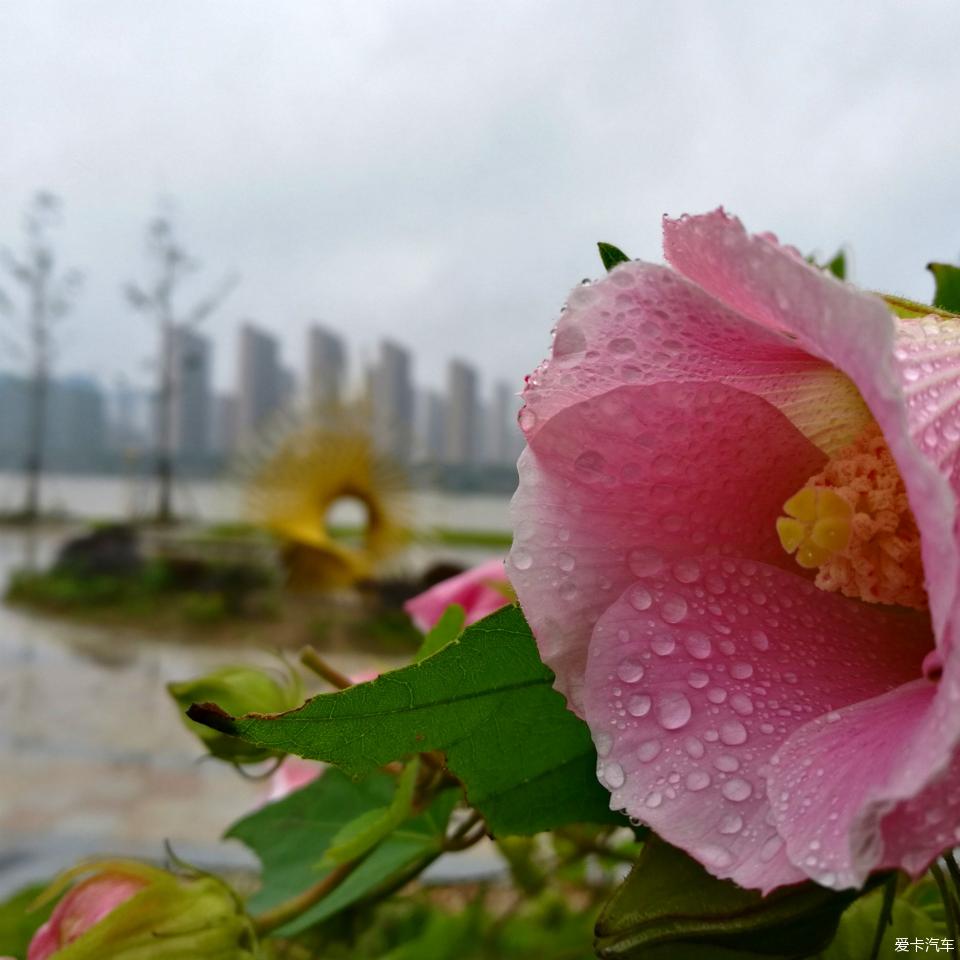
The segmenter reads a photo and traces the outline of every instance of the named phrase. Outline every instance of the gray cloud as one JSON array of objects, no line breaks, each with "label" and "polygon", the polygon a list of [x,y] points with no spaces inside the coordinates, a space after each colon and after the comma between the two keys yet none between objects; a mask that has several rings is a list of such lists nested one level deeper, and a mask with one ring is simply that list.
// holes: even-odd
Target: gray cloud
[{"label": "gray cloud", "polygon": [[208,267],[197,292],[232,267],[244,282],[209,328],[219,341],[218,380],[230,382],[235,322],[249,315],[282,333],[288,359],[298,361],[305,322],[318,316],[348,332],[354,351],[385,333],[407,342],[416,352],[418,378],[438,384],[448,353],[471,355],[486,373],[518,381],[546,352],[549,327],[571,285],[600,271],[593,243],[615,241],[635,256],[659,259],[659,216],[726,205],[756,229],[770,229],[805,250],[851,244],[860,283],[925,298],[931,286],[922,268],[927,259],[960,256],[960,183],[955,173],[960,140],[958,35],[960,8],[949,2],[882,3],[628,2],[406,2],[326,3],[249,0],[34,1],[4,6],[0,67],[4,112],[0,173],[0,239],[13,239],[24,202],[37,185],[56,189],[67,202],[63,254],[88,270],[88,288],[70,324],[63,366],[143,376],[151,333],[118,296],[121,281],[143,273],[142,230],[160,194],[176,198],[181,235]]}]

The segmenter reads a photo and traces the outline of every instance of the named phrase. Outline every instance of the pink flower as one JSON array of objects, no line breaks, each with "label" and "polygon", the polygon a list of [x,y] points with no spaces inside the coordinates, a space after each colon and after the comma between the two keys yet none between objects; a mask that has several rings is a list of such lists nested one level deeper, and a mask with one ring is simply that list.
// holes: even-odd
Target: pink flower
[{"label": "pink flower", "polygon": [[464,608],[467,625],[471,624],[509,603],[509,586],[502,560],[494,559],[439,583],[405,603],[404,608],[420,631],[426,633],[436,624],[448,606],[458,604]]},{"label": "pink flower", "polygon": [[871,871],[896,866],[915,874],[960,837],[960,686],[957,501],[960,479],[960,321],[941,317],[898,319],[883,300],[837,281],[767,235],[751,236],[723,211],[664,222],[668,268],[636,261],[616,267],[604,280],[574,289],[558,324],[551,359],[530,376],[519,421],[528,439],[513,507],[515,538],[507,569],[543,654],[570,706],[591,728],[612,806],[639,818],[723,877],[764,891],[810,877],[829,887],[860,886]]},{"label": "pink flower", "polygon": [[281,765],[267,780],[267,790],[264,802],[269,803],[282,799],[297,790],[312,782],[320,776],[326,768],[325,764],[314,761],[305,760],[292,755],[286,757]]},{"label": "pink flower", "polygon": [[48,921],[38,929],[30,944],[27,960],[45,960],[75,941],[146,886],[146,882],[140,877],[113,871],[95,875],[74,886],[59,902]]}]

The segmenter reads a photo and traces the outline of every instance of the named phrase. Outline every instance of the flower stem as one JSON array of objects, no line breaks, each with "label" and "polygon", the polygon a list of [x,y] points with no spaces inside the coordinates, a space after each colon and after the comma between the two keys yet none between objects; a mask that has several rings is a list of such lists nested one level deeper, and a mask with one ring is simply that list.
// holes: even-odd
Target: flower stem
[{"label": "flower stem", "polygon": [[325,897],[337,887],[357,868],[365,857],[360,857],[338,866],[317,883],[300,894],[282,903],[253,919],[253,923],[258,936],[266,936],[301,915]]},{"label": "flower stem", "polygon": [[352,686],[352,681],[346,676],[326,662],[313,647],[307,646],[301,651],[300,656],[301,663],[317,674],[337,689],[342,690]]},{"label": "flower stem", "polygon": [[938,887],[944,906],[948,936],[953,944],[952,956],[958,960],[957,907],[954,899],[950,892],[942,869],[936,861],[930,867],[930,871]]},{"label": "flower stem", "polygon": [[951,878],[953,882],[953,892],[958,904],[960,904],[960,867],[957,862],[955,854],[951,849],[942,855],[945,862]]},{"label": "flower stem", "polygon": [[895,897],[898,877],[896,871],[890,875],[885,884],[882,905],[875,937],[869,960],[878,960],[884,936],[892,921],[892,913]]}]

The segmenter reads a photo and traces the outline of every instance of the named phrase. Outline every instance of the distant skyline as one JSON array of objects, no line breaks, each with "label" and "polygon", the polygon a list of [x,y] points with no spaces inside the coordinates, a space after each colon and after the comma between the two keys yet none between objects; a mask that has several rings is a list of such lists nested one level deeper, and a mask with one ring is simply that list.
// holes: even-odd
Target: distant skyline
[{"label": "distant skyline", "polygon": [[[65,202],[62,260],[87,272],[86,286],[64,327],[58,370],[95,372],[107,384],[119,373],[148,386],[156,332],[123,302],[121,284],[148,276],[143,234],[162,197],[170,199],[179,237],[205,268],[183,288],[189,302],[235,270],[242,283],[201,330],[214,341],[216,389],[230,386],[239,325],[247,319],[281,337],[284,360],[303,378],[305,330],[315,321],[343,334],[352,359],[384,337],[409,346],[418,384],[443,389],[448,355],[463,352],[485,380],[504,379],[515,389],[549,349],[549,331],[568,292],[581,278],[601,275],[595,241],[615,242],[633,256],[660,260],[660,216],[727,206],[755,230],[772,230],[807,253],[850,245],[856,282],[927,300],[932,289],[925,262],[960,257],[960,113],[954,107],[960,83],[960,6],[947,0],[894,4],[710,2],[524,0],[492,7],[478,2],[306,3],[295,0],[170,0],[152,2],[33,0],[5,6],[0,47],[0,87],[4,92],[4,144],[0,156],[0,245],[18,245],[22,212],[35,189],[53,189]],[[16,367],[8,353],[0,353],[0,367]]]}]

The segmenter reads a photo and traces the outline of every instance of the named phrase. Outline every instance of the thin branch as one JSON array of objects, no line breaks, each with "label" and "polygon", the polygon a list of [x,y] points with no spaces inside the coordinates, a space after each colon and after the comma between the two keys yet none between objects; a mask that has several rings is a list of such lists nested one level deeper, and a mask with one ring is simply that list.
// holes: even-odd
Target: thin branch
[{"label": "thin branch", "polygon": [[337,689],[342,690],[353,686],[353,682],[345,675],[326,662],[315,648],[308,646],[300,652],[300,662],[305,666],[321,677]]},{"label": "thin branch", "polygon": [[954,960],[958,960],[957,908],[956,903],[949,890],[942,870],[938,863],[934,862],[930,867],[930,871],[938,887],[944,906],[948,937],[953,943],[952,955]]},{"label": "thin branch", "polygon": [[302,893],[253,918],[254,927],[258,935],[264,937],[295,919],[319,902],[346,880],[366,857],[362,856],[336,867],[320,881]]},{"label": "thin branch", "polygon": [[884,936],[892,921],[892,913],[898,878],[897,873],[893,872],[885,883],[882,905],[874,941],[870,955],[869,960],[878,960]]}]

